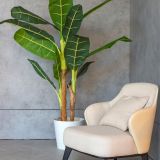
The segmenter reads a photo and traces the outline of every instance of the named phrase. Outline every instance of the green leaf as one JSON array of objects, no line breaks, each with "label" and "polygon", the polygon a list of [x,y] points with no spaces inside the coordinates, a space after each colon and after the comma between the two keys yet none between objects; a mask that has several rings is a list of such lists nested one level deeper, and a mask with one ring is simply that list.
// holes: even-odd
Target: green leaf
[{"label": "green leaf", "polygon": [[39,16],[27,10],[20,6],[16,6],[18,7],[13,7],[11,10],[11,16],[16,19],[31,23],[36,24],[49,24],[51,23],[45,20]]},{"label": "green leaf", "polygon": [[105,5],[107,3],[113,0],[105,0],[105,1],[96,6],[90,10],[88,11],[84,14],[84,18],[85,18],[93,12]]},{"label": "green leaf", "polygon": [[[37,39],[37,41],[42,41],[44,40],[53,46],[55,46],[51,48],[53,48],[53,51],[49,53],[48,51],[46,55],[41,53],[40,50],[28,50],[39,56],[43,57],[41,58],[52,59],[50,60],[55,59],[55,52],[59,52],[59,51],[58,47],[54,41],[54,38],[49,34],[45,31],[38,28],[30,24],[23,22],[20,21],[16,19],[10,19],[0,22],[1,23],[9,23],[19,26],[25,30],[31,38]],[[28,48],[32,48],[32,46],[28,46]],[[39,42],[42,43],[44,42]]]},{"label": "green leaf", "polygon": [[63,29],[63,35],[66,42],[67,43],[69,37],[70,37],[77,34],[77,32],[78,32],[81,25],[81,24],[83,17],[83,13],[82,6],[80,5],[76,5],[72,7],[68,15],[67,16],[65,25]]},{"label": "green leaf", "polygon": [[54,63],[53,68],[54,77],[57,81],[58,79],[59,86],[60,88],[61,84],[61,66],[60,59],[59,55],[58,55],[55,61],[55,65]]},{"label": "green leaf", "polygon": [[45,39],[41,37],[42,38],[38,37],[32,35],[32,32],[27,31],[23,29],[19,29],[15,34],[14,37],[15,41],[21,45],[22,47],[36,55],[46,59],[55,60],[57,54],[57,50],[54,44],[48,40]]},{"label": "green leaf", "polygon": [[55,90],[56,90],[56,86],[54,84],[50,79],[48,76],[36,61],[28,59],[28,60],[32,65],[37,74],[42,78],[46,80],[52,85]]},{"label": "green leaf", "polygon": [[56,63],[53,65],[54,77],[56,80],[60,80],[60,71],[61,67],[60,69],[60,63],[56,64],[58,63]]},{"label": "green leaf", "polygon": [[38,28],[30,24],[20,21],[16,19],[7,19],[9,20],[5,20],[1,22],[0,23],[0,24],[7,23],[13,24],[18,26],[28,31],[32,32],[36,37],[37,34],[37,37],[43,38],[50,41],[55,44],[54,42],[54,38],[49,34],[45,31]]},{"label": "green leaf", "polygon": [[70,69],[74,69],[75,70],[80,66],[81,66],[88,55],[89,54],[89,50],[90,44],[89,39],[85,37],[75,36],[69,39],[67,45],[66,43],[65,52],[65,56],[67,63],[67,64]]},{"label": "green leaf", "polygon": [[49,0],[49,9],[50,15],[52,19],[52,20],[57,28],[62,32],[62,30],[66,20],[66,17],[71,8],[73,4],[73,0]]},{"label": "green leaf", "polygon": [[97,53],[106,49],[112,48],[116,43],[120,41],[123,42],[131,42],[131,40],[125,36],[122,37],[117,39],[109,43],[108,43],[101,47],[96,49],[97,50],[92,51],[88,56],[88,57],[93,55]]},{"label": "green leaf", "polygon": [[78,71],[77,77],[79,78],[81,76],[85,74],[88,70],[89,66],[93,63],[95,62],[93,61],[89,61],[91,62],[86,62],[86,63],[82,65]]}]

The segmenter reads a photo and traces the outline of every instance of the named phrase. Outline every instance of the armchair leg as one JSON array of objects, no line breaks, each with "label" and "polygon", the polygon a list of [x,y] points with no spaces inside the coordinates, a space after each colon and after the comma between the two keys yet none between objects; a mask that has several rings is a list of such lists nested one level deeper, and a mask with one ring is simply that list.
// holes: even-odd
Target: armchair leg
[{"label": "armchair leg", "polygon": [[141,156],[142,158],[142,160],[148,160],[148,154],[145,154]]},{"label": "armchair leg", "polygon": [[68,147],[67,146],[64,152],[63,159],[64,160],[68,160],[71,153],[72,149]]}]

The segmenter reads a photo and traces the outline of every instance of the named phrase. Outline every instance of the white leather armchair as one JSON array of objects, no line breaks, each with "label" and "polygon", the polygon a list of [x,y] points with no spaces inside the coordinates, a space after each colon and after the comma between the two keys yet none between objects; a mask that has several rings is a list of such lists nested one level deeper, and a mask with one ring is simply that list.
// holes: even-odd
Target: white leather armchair
[{"label": "white leather armchair", "polygon": [[[68,160],[70,154],[72,150],[75,150],[87,154],[105,159],[109,158],[113,158],[115,160],[120,157],[135,156],[140,155],[143,160],[148,160],[148,153],[150,145],[153,127],[156,109],[157,104],[158,90],[158,86],[148,83],[131,83],[124,86],[121,90],[119,94],[112,101],[93,104],[88,107],[85,111],[85,118],[88,126],[71,127],[66,129],[64,133],[64,142],[66,149],[64,155],[63,160]],[[125,132],[117,128],[109,126],[103,126],[99,125],[100,120],[105,113],[123,96],[149,97],[148,101],[144,108],[134,113],[130,118],[128,124],[128,130]]]}]

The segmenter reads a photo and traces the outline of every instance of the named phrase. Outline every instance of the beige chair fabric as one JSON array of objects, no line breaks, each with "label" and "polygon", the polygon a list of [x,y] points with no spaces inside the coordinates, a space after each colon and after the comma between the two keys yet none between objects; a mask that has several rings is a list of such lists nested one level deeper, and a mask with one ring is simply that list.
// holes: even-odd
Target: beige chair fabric
[{"label": "beige chair fabric", "polygon": [[126,131],[128,128],[128,124],[129,118],[130,118],[132,114],[141,109],[145,106],[148,100],[148,97],[141,97],[125,96],[123,97],[115,103],[111,109],[105,113],[105,114],[101,119],[99,125],[107,125],[111,126],[116,127],[124,131]]},{"label": "beige chair fabric", "polygon": [[[149,150],[154,121],[157,103],[158,89],[156,85],[148,83],[131,83],[126,85],[122,88],[120,92],[112,101],[93,104],[88,107],[85,112],[85,118],[88,126],[78,127],[72,127],[65,130],[64,135],[64,144],[69,147],[77,150],[97,156],[104,157],[124,156],[134,154],[140,154],[147,153]],[[136,112],[130,117],[128,127],[129,131],[124,132],[120,130],[113,127],[105,126],[99,126],[99,123],[103,115],[123,96],[150,97],[144,109],[142,109]]]},{"label": "beige chair fabric", "polygon": [[111,157],[122,156],[127,154],[128,155],[136,154],[137,150],[133,139],[129,132],[124,132],[121,130],[113,127],[107,126],[82,126],[78,127],[72,127],[68,128],[65,130],[64,139],[64,144],[69,147],[85,153],[86,153],[100,157]]},{"label": "beige chair fabric", "polygon": [[88,107],[87,108],[85,111],[84,116],[85,114],[85,119],[87,123],[87,125],[98,125],[101,119],[104,115],[112,106],[111,107],[110,103],[106,102],[103,102],[99,103],[93,104]]}]

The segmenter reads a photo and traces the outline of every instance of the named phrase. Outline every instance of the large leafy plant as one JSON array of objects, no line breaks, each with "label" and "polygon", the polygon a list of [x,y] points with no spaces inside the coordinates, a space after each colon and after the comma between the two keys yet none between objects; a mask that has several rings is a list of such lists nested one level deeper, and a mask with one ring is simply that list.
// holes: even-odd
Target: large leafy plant
[{"label": "large leafy plant", "polygon": [[[111,48],[115,44],[119,41],[130,42],[130,41],[127,37],[123,36],[94,50],[90,52],[90,42],[88,37],[83,37],[78,34],[82,21],[89,15],[112,0],[105,0],[101,3],[90,10],[84,14],[81,4],[73,5],[73,0],[49,0],[49,10],[51,18],[54,23],[51,23],[37,15],[27,10],[20,6],[14,7],[11,11],[11,15],[13,19],[8,19],[0,22],[0,24],[4,23],[8,23],[16,25],[20,27],[16,32],[14,36],[15,41],[21,46],[32,53],[39,57],[53,61],[53,68],[54,78],[58,81],[57,86],[54,83],[36,61],[28,59],[32,65],[37,74],[42,78],[49,82],[53,88],[58,98],[60,108],[61,112],[60,118],[63,122],[67,120],[66,104],[66,98],[67,88],[69,89],[70,97],[70,120],[73,121],[75,114],[74,112],[75,108],[75,102],[76,90],[77,78],[83,75],[88,69],[88,67],[94,62],[90,61],[86,62],[87,58],[93,55],[98,53],[103,50]],[[35,26],[38,24],[45,25],[49,25],[58,31],[60,38],[59,44],[56,44],[53,36],[47,32]],[[67,74],[71,73],[71,80],[67,81]]]}]

